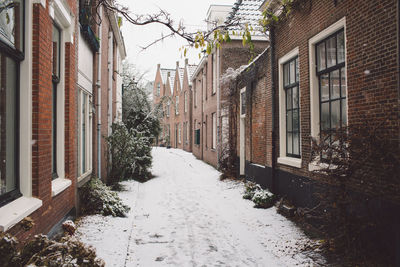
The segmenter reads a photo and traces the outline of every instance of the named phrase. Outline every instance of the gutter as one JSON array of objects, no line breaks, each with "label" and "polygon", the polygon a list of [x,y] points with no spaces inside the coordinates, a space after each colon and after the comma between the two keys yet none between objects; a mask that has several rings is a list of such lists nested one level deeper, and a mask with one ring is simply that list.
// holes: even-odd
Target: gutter
[{"label": "gutter", "polygon": [[[97,89],[97,116],[98,120],[97,125],[97,138],[98,152],[97,159],[98,167],[97,165],[98,171],[98,177],[101,181],[101,64],[101,54],[102,44],[101,46],[102,38],[102,32],[101,23],[98,28],[99,30],[99,37],[100,41],[99,44],[100,46],[98,54],[98,65],[97,72],[98,70],[97,79],[97,85],[96,83]],[[99,8],[99,13],[102,14],[103,8],[101,5]]]},{"label": "gutter", "polygon": [[275,128],[276,122],[275,114],[276,106],[276,88],[275,53],[275,27],[271,24],[269,33],[270,35],[270,46],[271,50],[270,54],[271,76],[271,91],[272,98],[271,105],[272,113],[271,111],[272,117],[271,123],[272,129],[271,135],[272,143],[272,164],[271,190],[275,195],[277,191],[276,188],[276,133]]}]

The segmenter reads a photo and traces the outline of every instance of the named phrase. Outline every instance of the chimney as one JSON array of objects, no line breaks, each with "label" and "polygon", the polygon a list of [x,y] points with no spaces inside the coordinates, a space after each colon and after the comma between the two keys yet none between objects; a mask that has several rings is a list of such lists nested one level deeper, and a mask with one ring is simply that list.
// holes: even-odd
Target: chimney
[{"label": "chimney", "polygon": [[176,61],[176,67],[179,68],[179,61]]},{"label": "chimney", "polygon": [[170,75],[170,72],[168,71],[167,76],[169,79]]},{"label": "chimney", "polygon": [[157,64],[157,68],[159,71],[160,67],[160,64]]},{"label": "chimney", "polygon": [[189,66],[188,65],[188,58],[186,58],[185,61],[185,67]]}]

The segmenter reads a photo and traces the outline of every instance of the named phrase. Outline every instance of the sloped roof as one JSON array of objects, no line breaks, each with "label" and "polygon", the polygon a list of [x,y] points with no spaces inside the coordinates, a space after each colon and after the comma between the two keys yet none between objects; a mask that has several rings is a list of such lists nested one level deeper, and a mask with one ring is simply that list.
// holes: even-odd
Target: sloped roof
[{"label": "sloped roof", "polygon": [[170,81],[169,79],[170,89],[171,95],[173,95],[174,85],[175,80],[176,70],[170,70],[170,79],[169,77]]},{"label": "sloped roof", "polygon": [[[263,29],[259,22],[262,18],[262,13],[259,9],[262,4],[263,4],[264,0],[237,0],[232,9],[226,20],[227,23],[234,20],[240,20],[240,24],[244,25],[246,23],[253,28],[255,36],[266,36],[262,33]],[[239,26],[233,26],[228,29],[234,31],[241,31],[244,29]]]},{"label": "sloped roof", "polygon": [[180,82],[180,87],[182,91],[183,84],[184,74],[184,70],[186,69],[182,68],[180,68],[178,69],[179,75],[179,77],[178,78]]},{"label": "sloped roof", "polygon": [[166,84],[168,75],[168,73],[169,71],[172,75],[172,72],[176,71],[174,69],[170,69],[162,68],[160,69],[161,75],[161,76],[163,84]]},{"label": "sloped roof", "polygon": [[187,67],[187,69],[189,84],[190,86],[192,83],[192,78],[194,73],[195,73],[197,66],[198,65],[187,65],[186,69]]}]

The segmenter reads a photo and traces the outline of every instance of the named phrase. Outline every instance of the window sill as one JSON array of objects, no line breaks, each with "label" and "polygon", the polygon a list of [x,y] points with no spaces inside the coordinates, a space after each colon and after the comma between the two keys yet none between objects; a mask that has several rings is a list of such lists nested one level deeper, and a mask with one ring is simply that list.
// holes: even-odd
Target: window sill
[{"label": "window sill", "polygon": [[6,231],[15,225],[23,219],[31,214],[42,206],[42,200],[36,198],[30,197],[21,197],[0,208],[0,231]]},{"label": "window sill", "polygon": [[69,187],[72,184],[71,180],[63,178],[58,178],[52,181],[52,197],[53,197],[59,194]]},{"label": "window sill", "polygon": [[277,162],[281,164],[298,168],[301,168],[302,161],[301,158],[282,157],[281,157],[280,156],[277,160]]},{"label": "window sill", "polygon": [[312,171],[316,171],[328,168],[329,166],[329,169],[336,169],[337,167],[337,165],[330,165],[330,166],[326,163],[319,163],[314,161],[314,162],[309,163],[308,168],[308,170],[312,172]]},{"label": "window sill", "polygon": [[84,185],[88,180],[89,182],[90,177],[92,173],[92,172],[91,168],[90,170],[83,174],[79,177],[78,176],[77,182],[78,180],[78,187],[80,187]]}]

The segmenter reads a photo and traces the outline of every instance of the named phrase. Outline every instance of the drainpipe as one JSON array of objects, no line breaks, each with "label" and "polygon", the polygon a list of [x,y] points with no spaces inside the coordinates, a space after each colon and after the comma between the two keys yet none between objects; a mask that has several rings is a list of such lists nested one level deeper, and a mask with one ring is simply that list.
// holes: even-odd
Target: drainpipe
[{"label": "drainpipe", "polygon": [[276,144],[276,132],[275,128],[276,122],[275,113],[276,107],[275,109],[276,103],[275,104],[276,90],[276,84],[275,61],[275,29],[273,25],[271,25],[269,34],[270,36],[270,49],[271,53],[270,54],[271,76],[271,81],[272,99],[271,103],[272,115],[272,133],[271,131],[272,137],[272,170],[271,189],[272,193],[276,194],[277,190],[276,189]]},{"label": "drainpipe", "polygon": [[[100,23],[98,30],[99,28],[99,35],[100,43],[99,41],[100,46],[98,54],[98,67],[97,69],[98,73],[97,78],[98,76],[97,85],[97,112],[98,116],[97,131],[97,136],[98,152],[97,159],[98,167],[97,165],[98,171],[98,177],[101,181],[101,65],[102,67],[101,60],[102,62],[101,57],[102,44],[101,46],[102,38],[102,30],[101,25]],[[102,14],[103,9],[101,5],[100,4],[99,10],[99,14]]]}]

